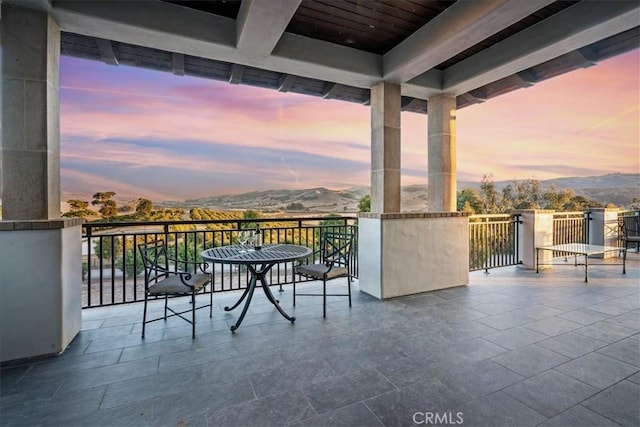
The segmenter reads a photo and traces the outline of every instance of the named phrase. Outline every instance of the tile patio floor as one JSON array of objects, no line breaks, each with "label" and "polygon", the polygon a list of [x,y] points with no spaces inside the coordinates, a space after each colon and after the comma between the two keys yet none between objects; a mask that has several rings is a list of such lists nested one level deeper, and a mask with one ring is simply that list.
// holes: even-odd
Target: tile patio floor
[{"label": "tile patio floor", "polygon": [[234,300],[235,294],[215,295],[214,317],[210,320],[203,309],[198,314],[197,339],[190,339],[190,325],[178,319],[152,324],[144,341],[140,339],[141,304],[83,311],[83,330],[62,356],[2,367],[0,381],[0,426],[395,426],[426,425],[428,420],[475,426],[640,426],[640,255],[631,255],[628,274],[623,277],[618,266],[591,267],[589,284],[584,284],[581,268],[556,267],[539,275],[515,267],[472,273],[469,286],[380,302],[356,290],[353,308],[348,309],[345,298],[332,298],[327,319],[321,317],[321,298],[300,297],[298,307],[292,308],[290,287],[278,295],[286,311],[298,318],[293,326],[278,315],[259,290],[245,321],[235,336],[228,331],[238,312],[225,313],[221,308]]}]

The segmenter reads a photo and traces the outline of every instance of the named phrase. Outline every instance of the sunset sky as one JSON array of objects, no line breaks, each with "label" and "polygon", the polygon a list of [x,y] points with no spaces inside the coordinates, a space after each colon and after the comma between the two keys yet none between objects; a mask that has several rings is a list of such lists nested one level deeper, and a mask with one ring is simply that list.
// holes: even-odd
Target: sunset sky
[{"label": "sunset sky", "polygon": [[[61,167],[63,200],[72,197],[88,198],[97,191],[115,191],[119,198],[147,197],[155,201],[174,200],[268,189],[325,187],[336,189],[370,185],[370,107],[356,104],[158,72],[67,57],[62,57],[60,78],[61,118]],[[459,181],[479,181],[483,174],[493,174],[494,181],[532,178],[541,180],[565,176],[590,176],[616,172],[640,173],[640,49],[586,68],[457,111],[457,168]],[[427,174],[426,114],[402,113],[402,185],[425,183]]]}]

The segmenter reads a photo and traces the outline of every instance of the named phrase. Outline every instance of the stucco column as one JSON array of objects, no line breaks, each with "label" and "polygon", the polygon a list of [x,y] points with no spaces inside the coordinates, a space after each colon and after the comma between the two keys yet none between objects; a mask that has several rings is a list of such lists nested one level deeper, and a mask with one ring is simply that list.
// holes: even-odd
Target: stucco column
[{"label": "stucco column", "polygon": [[3,4],[0,22],[0,40],[2,44],[2,214],[3,220],[35,220],[60,218],[59,120],[59,77],[60,29],[47,13]]},{"label": "stucco column", "polygon": [[400,213],[401,170],[400,156],[401,146],[401,119],[400,115],[401,105],[400,85],[382,81],[371,88],[371,212],[380,213]]},{"label": "stucco column", "polygon": [[[527,269],[536,269],[536,247],[553,245],[553,216],[554,210],[533,210],[517,210],[513,213],[520,214],[521,223],[518,226],[519,241],[520,267]],[[540,269],[551,268],[552,255],[552,251],[539,251]]]},{"label": "stucco column", "polygon": [[[590,217],[588,243],[596,245],[616,247],[618,243],[618,209],[602,208],[592,208]],[[600,257],[607,258],[615,257],[618,254],[614,252],[608,252]]]},{"label": "stucco column", "polygon": [[456,97],[449,95],[439,95],[428,99],[428,212],[456,212],[456,193],[457,189],[456,178]]}]

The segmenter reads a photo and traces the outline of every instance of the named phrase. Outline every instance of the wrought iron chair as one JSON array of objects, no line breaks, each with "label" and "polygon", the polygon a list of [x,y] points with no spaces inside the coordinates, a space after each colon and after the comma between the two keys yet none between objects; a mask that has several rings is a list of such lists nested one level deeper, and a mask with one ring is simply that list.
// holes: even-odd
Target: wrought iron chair
[{"label": "wrought iron chair", "polygon": [[[620,238],[623,245],[627,250],[631,246],[636,246],[636,252],[640,252],[640,216],[636,216],[632,218],[623,218],[620,222]],[[629,226],[628,222],[632,222],[634,226]]]},{"label": "wrought iron chair", "polygon": [[[212,306],[213,292],[210,292],[210,300],[209,304],[196,307],[195,297],[198,292],[206,290],[206,286],[211,282],[210,274],[206,273],[207,263],[175,260],[168,256],[167,247],[164,241],[159,240],[139,244],[138,248],[142,258],[145,270],[145,280],[144,309],[142,329],[142,338],[145,337],[145,324],[165,319],[169,317],[178,316],[192,325],[192,338],[195,338],[196,318],[196,310],[208,307],[210,308],[210,317],[212,317]],[[149,297],[164,297],[164,315],[147,321],[147,306]],[[191,295],[191,308],[187,310],[177,311],[168,306],[169,297]],[[192,312],[191,320],[182,314]],[[169,270],[171,265],[176,270]],[[173,314],[167,315],[168,310]]]},{"label": "wrought iron chair", "polygon": [[[326,317],[326,304],[327,296],[348,296],[350,308],[352,306],[351,299],[351,261],[354,236],[352,233],[345,233],[325,232],[322,236],[320,250],[314,253],[314,258],[319,257],[319,263],[307,264],[301,263],[294,267],[293,284],[293,305],[296,306],[296,296],[323,296],[323,317]],[[322,293],[297,293],[296,286],[296,274],[302,277],[323,281],[323,288]],[[340,277],[347,277],[348,287],[348,293],[345,294],[327,293],[327,281]]]}]

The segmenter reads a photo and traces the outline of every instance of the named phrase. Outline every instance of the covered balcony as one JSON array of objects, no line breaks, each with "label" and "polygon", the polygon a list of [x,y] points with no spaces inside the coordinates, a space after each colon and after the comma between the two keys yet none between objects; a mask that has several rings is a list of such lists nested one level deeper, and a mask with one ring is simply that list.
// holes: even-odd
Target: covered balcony
[{"label": "covered balcony", "polygon": [[[508,262],[523,265],[469,273],[472,235],[467,215],[455,211],[457,110],[639,47],[639,2],[492,1],[418,2],[418,10],[399,8],[389,22],[379,18],[375,6],[388,7],[388,1],[345,2],[351,9],[339,12],[342,30],[309,26],[309,21],[335,23],[313,0],[215,2],[138,1],[132,2],[25,1],[3,0],[0,6],[0,39],[2,43],[2,220],[0,227],[0,322],[1,342],[0,421],[2,425],[387,425],[438,424],[501,425],[639,425],[639,299],[637,253],[629,258],[626,276],[615,265],[591,269],[588,285],[573,265],[535,273],[535,247],[552,242],[551,212],[522,212],[522,221],[506,221],[530,239],[509,249],[522,255]],[[200,316],[195,340],[183,322],[156,322],[143,341],[140,336],[141,306],[137,303],[84,309],[82,261],[83,221],[60,218],[60,149],[59,58],[63,54],[227,81],[371,105],[371,213],[359,217],[359,272],[353,309],[342,299],[331,300],[327,320],[322,319],[319,299],[307,298],[294,308],[288,283],[278,295],[285,310],[299,318],[293,326],[258,298],[236,335],[228,330],[236,315],[220,309],[238,297],[234,292],[217,293],[213,318]],[[400,111],[428,112],[428,211],[415,214],[400,212]],[[603,210],[588,242],[609,245],[608,212]],[[488,252],[481,257],[480,268],[492,266],[499,258]],[[386,38],[389,27],[403,27],[393,38]]]}]

